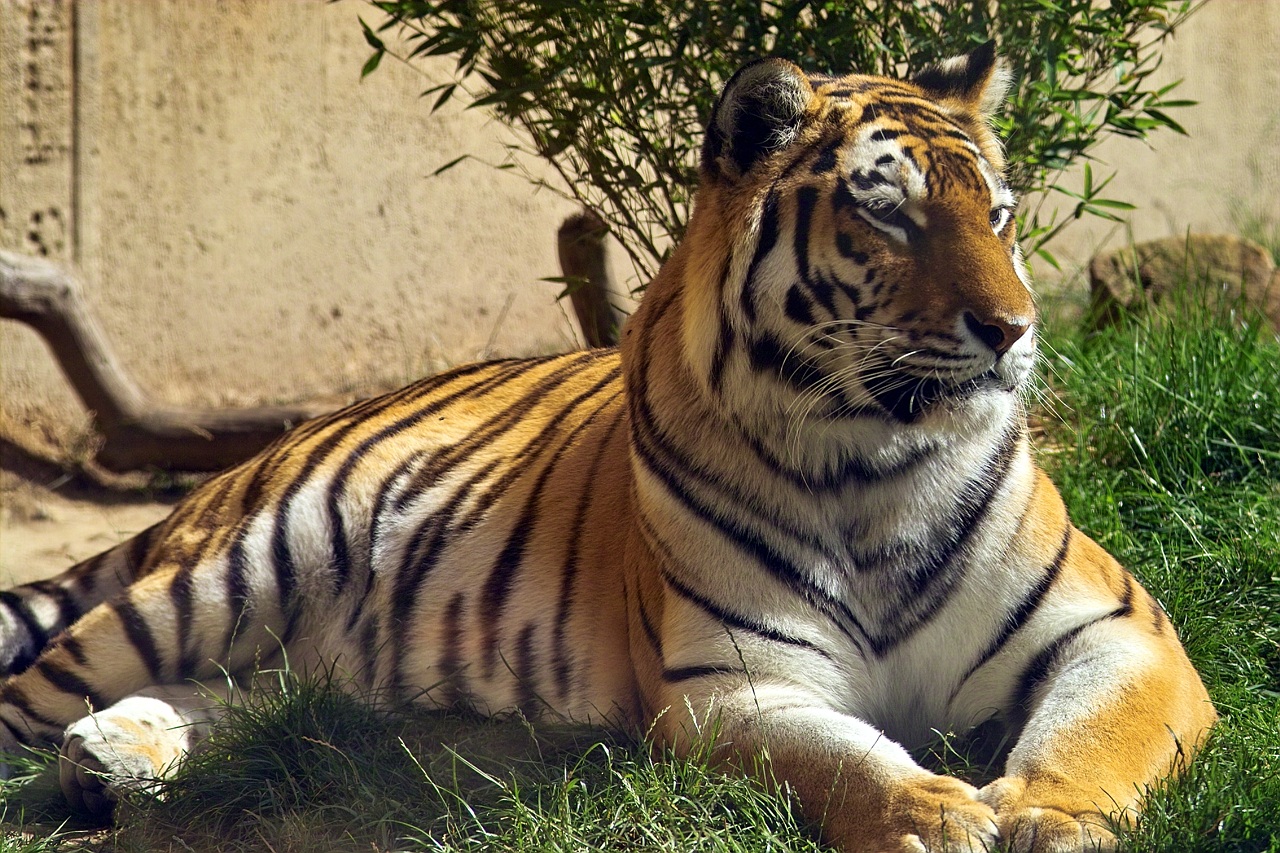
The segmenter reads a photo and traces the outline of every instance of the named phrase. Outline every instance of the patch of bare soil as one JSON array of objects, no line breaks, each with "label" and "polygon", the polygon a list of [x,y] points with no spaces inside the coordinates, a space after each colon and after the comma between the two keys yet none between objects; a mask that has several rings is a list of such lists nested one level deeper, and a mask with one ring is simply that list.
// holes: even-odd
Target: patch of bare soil
[{"label": "patch of bare soil", "polygon": [[31,434],[14,437],[11,422],[0,438],[0,590],[54,575],[83,560],[124,541],[167,515],[191,482],[176,482],[139,474],[120,477],[67,461],[62,449],[50,446]]}]

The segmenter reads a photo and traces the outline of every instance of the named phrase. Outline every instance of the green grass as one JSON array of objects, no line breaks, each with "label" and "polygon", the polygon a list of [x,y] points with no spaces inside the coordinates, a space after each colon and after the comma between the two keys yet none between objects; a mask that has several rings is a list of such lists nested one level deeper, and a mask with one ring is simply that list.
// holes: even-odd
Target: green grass
[{"label": "green grass", "polygon": [[[252,708],[234,707],[205,750],[194,756],[165,788],[163,799],[140,797],[119,807],[115,829],[73,833],[29,849],[12,839],[0,845],[3,853],[39,853],[67,849],[146,851],[159,849],[257,851],[375,850],[540,851],[725,851],[818,851],[783,797],[772,796],[744,778],[716,774],[703,760],[657,761],[642,744],[601,730],[567,725],[530,725],[518,718],[492,719],[428,712],[378,713],[331,685],[284,678],[285,690]],[[59,816],[48,781],[32,800],[45,821]]]},{"label": "green grass", "polygon": [[[1280,853],[1280,344],[1259,328],[1191,305],[1174,322],[1150,317],[1086,336],[1071,329],[1048,332],[1042,459],[1061,488],[1076,522],[1133,569],[1169,611],[1223,718],[1191,770],[1151,795],[1143,823],[1122,835],[1125,851]],[[45,837],[69,818],[49,777],[32,764],[19,782],[5,783],[0,853],[42,853],[76,849],[365,850],[376,849],[475,850],[803,851],[817,849],[785,798],[709,770],[704,761],[656,761],[643,745],[598,731],[436,714],[378,715],[333,689],[291,682],[286,692],[254,709],[237,709],[206,750],[169,787],[164,801],[141,799],[121,810],[117,828],[91,833],[73,822]],[[935,748],[931,763],[989,777],[966,747],[947,741]]]},{"label": "green grass", "polygon": [[1191,301],[1169,318],[1151,317],[1089,336],[1059,335],[1049,358],[1049,383],[1061,401],[1047,419],[1053,451],[1043,455],[1077,523],[1132,569],[1167,609],[1223,717],[1207,747],[1188,773],[1151,797],[1143,824],[1125,835],[1125,850],[1139,851],[1280,851],[1280,348],[1275,337],[1239,313],[1215,313]]}]

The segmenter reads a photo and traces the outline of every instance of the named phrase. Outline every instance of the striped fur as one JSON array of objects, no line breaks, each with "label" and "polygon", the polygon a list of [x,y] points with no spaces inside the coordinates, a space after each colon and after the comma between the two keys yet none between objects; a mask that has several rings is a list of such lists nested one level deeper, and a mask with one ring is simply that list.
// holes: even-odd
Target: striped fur
[{"label": "striped fur", "polygon": [[[372,698],[565,716],[641,729],[682,750],[716,722],[725,764],[753,770],[761,748],[830,842],[845,851],[983,850],[1002,840],[1018,851],[1078,851],[1113,844],[1107,823],[1137,813],[1142,791],[1197,747],[1215,714],[1161,607],[1108,555],[1069,522],[1058,492],[1034,463],[1022,402],[1035,359],[1035,308],[1017,250],[1001,151],[985,122],[1004,85],[990,45],[905,80],[807,75],[779,59],[750,63],[729,82],[708,125],[698,198],[687,236],[649,288],[617,349],[466,366],[301,426],[256,458],[203,484],[162,524],[53,580],[0,594],[0,748],[63,740],[65,791],[77,804],[106,806],[97,776],[157,776],[190,746],[157,720],[209,720],[183,684],[250,670],[285,655],[296,670],[336,669]],[[986,724],[1009,733],[1005,775],[982,790],[920,769],[906,752],[939,732]]]}]

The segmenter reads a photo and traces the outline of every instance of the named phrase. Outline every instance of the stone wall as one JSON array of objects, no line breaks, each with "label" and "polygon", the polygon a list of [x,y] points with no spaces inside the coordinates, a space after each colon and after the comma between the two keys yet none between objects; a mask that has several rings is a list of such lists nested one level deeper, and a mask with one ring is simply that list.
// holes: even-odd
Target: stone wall
[{"label": "stone wall", "polygon": [[[575,332],[554,298],[560,286],[536,279],[558,274],[554,230],[575,206],[512,175],[469,161],[433,179],[431,171],[463,152],[500,161],[507,131],[479,112],[450,107],[434,115],[418,95],[434,81],[390,60],[362,82],[359,71],[368,53],[356,16],[377,21],[377,12],[362,3],[154,0],[0,0],[0,247],[49,257],[75,266],[107,334],[143,387],[172,403],[220,405],[298,399],[398,384],[445,366],[482,357],[572,348]],[[39,338],[23,326],[0,321],[0,393],[8,425],[83,421],[79,409]]]},{"label": "stone wall", "polygon": [[[513,176],[471,161],[433,178],[433,169],[463,152],[498,161],[507,131],[480,113],[451,107],[435,115],[417,95],[436,81],[390,60],[362,82],[358,72],[368,52],[356,19],[377,15],[363,3],[289,0],[0,0],[0,247],[48,256],[74,265],[85,282],[88,299],[126,363],[146,389],[173,403],[214,405],[276,402],[389,386],[445,366],[493,354],[522,354],[571,347],[576,333],[553,298],[559,287],[536,279],[557,274],[553,233],[572,205]],[[1160,135],[1151,146],[1119,140],[1104,145],[1098,157],[1120,173],[1113,194],[1138,204],[1132,231],[1140,239],[1197,230],[1235,231],[1240,214],[1280,220],[1280,62],[1280,0],[1212,0],[1190,22],[1166,54],[1162,76],[1186,80],[1179,94],[1202,103],[1178,114],[1191,136]],[[10,426],[79,423],[83,417],[40,341],[24,327],[0,321],[0,432]],[[1084,263],[1099,244],[1125,239],[1125,230],[1086,221],[1055,247],[1064,260]]]},{"label": "stone wall", "polygon": [[1131,238],[1138,241],[1184,235],[1188,232],[1237,233],[1251,220],[1259,221],[1280,240],[1280,97],[1280,0],[1210,0],[1195,13],[1165,51],[1156,82],[1183,81],[1170,97],[1197,100],[1198,105],[1170,112],[1187,129],[1187,136],[1161,131],[1148,142],[1114,138],[1096,148],[1095,178],[1118,173],[1105,194],[1137,205],[1126,226],[1087,218],[1069,228],[1053,248],[1071,273],[1101,248],[1118,246]]}]

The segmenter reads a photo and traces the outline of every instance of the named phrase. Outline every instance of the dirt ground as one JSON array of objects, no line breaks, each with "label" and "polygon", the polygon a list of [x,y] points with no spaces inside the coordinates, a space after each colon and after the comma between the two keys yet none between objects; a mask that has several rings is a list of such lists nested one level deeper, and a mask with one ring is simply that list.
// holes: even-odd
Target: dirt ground
[{"label": "dirt ground", "polygon": [[80,470],[54,461],[52,453],[36,451],[6,438],[0,438],[0,590],[56,574],[82,560],[121,542],[167,515],[183,490],[165,482],[160,488],[151,478],[140,476],[121,478]]}]

